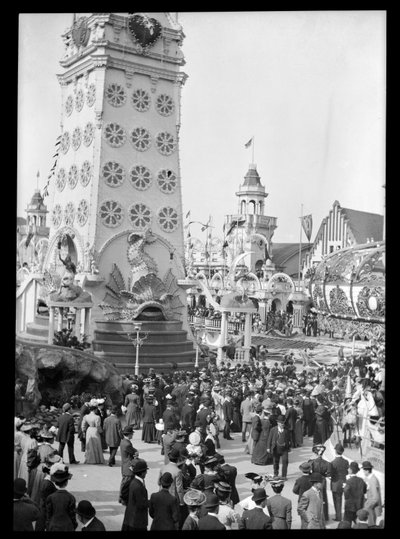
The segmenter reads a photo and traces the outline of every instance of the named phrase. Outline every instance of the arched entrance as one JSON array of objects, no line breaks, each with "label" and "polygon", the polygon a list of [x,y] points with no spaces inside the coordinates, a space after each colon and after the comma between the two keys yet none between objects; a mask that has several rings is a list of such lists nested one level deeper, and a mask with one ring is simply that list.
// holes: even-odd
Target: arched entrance
[{"label": "arched entrance", "polygon": [[286,308],[286,312],[291,315],[293,314],[293,302],[291,299],[287,304]]},{"label": "arched entrance", "polygon": [[277,298],[273,300],[271,306],[271,311],[273,312],[277,312],[281,310],[282,304],[280,299],[278,298]]}]

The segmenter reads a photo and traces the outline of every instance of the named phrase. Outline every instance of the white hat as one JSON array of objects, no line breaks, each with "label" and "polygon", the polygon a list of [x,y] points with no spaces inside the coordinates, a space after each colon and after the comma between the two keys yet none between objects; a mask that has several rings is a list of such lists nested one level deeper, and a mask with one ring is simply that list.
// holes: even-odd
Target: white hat
[{"label": "white hat", "polygon": [[167,394],[165,398],[165,399],[170,400],[174,399],[173,398],[170,394]]}]

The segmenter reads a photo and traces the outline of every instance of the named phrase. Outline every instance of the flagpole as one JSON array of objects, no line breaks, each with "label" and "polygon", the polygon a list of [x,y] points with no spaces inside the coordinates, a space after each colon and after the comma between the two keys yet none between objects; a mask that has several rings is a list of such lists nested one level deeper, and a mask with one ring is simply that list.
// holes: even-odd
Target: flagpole
[{"label": "flagpole", "polygon": [[302,224],[303,214],[303,204],[301,204],[301,208],[300,227],[300,235],[299,254],[298,273],[298,289],[300,292],[300,284],[301,266],[301,256],[302,236],[302,228],[303,222]]},{"label": "flagpole", "polygon": [[253,134],[252,143],[252,164],[254,164],[254,154],[255,138]]},{"label": "flagpole", "polygon": [[209,215],[209,219],[208,224],[207,235],[209,240],[209,244],[208,263],[208,277],[210,280],[210,267],[211,249],[211,235],[212,229],[211,225],[212,217],[213,216]]}]

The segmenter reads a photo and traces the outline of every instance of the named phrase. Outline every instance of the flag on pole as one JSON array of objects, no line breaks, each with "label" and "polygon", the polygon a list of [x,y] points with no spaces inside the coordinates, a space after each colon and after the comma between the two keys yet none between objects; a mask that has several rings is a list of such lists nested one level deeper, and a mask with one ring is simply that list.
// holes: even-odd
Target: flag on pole
[{"label": "flag on pole", "polygon": [[25,247],[28,247],[32,238],[33,238],[33,232],[29,232],[27,238],[26,237]]},{"label": "flag on pole", "polygon": [[226,236],[230,236],[229,235],[237,225],[243,224],[245,222],[245,218],[240,218],[232,221],[228,230],[226,234]]},{"label": "flag on pole", "polygon": [[245,148],[248,149],[251,145],[253,141],[253,137],[245,144]]},{"label": "flag on pole", "polygon": [[186,219],[189,218],[191,211],[189,210],[186,215],[185,217]]},{"label": "flag on pole", "polygon": [[302,217],[302,226],[308,240],[310,243],[310,240],[312,232],[312,216],[311,214]]}]

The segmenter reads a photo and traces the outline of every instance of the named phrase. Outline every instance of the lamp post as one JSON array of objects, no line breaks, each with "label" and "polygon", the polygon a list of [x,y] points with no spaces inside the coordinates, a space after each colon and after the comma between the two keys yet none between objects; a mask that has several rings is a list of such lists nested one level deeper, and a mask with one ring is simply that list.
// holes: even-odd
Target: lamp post
[{"label": "lamp post", "polygon": [[135,376],[139,376],[139,349],[140,347],[147,338],[149,333],[145,333],[141,339],[139,336],[142,324],[141,322],[135,322],[134,327],[135,332],[136,330],[136,338],[132,337],[132,334],[128,334],[128,337],[136,348],[135,374]]}]

